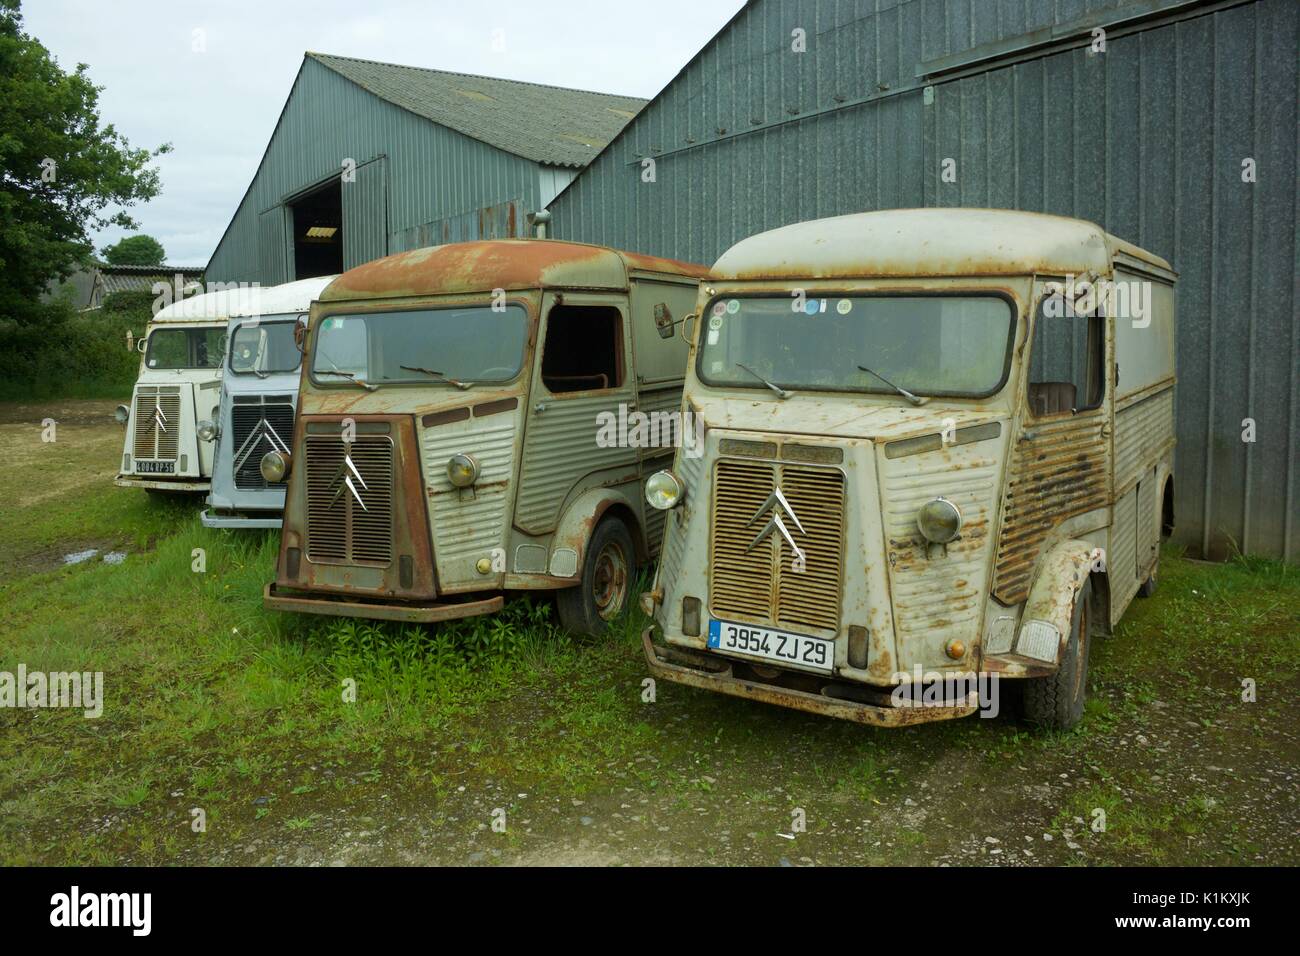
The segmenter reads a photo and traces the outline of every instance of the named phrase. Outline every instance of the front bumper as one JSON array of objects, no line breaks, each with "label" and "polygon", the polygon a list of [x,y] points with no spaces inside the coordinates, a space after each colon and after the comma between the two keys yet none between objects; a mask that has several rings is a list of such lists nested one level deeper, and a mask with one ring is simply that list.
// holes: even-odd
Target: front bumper
[{"label": "front bumper", "polygon": [[888,695],[876,694],[883,702],[874,703],[831,696],[825,691],[838,687],[850,692],[859,689],[854,685],[834,682],[829,677],[821,695],[734,675],[735,664],[726,657],[653,644],[651,635],[656,625],[650,624],[641,635],[649,669],[655,677],[732,696],[741,697],[826,716],[877,726],[894,727],[925,723],[972,715],[978,710],[978,700],[973,694],[963,706],[935,707],[891,706]]},{"label": "front bumper", "polygon": [[278,529],[282,527],[282,516],[277,514],[260,517],[253,517],[238,515],[217,513],[211,510],[203,510],[200,516],[202,525],[209,528],[226,529]]},{"label": "front bumper", "polygon": [[113,481],[116,486],[128,488],[138,488],[180,492],[178,493],[206,492],[210,491],[211,484],[209,479],[153,479],[119,474]]},{"label": "front bumper", "polygon": [[272,582],[264,587],[264,607],[271,610],[418,623],[431,623],[492,613],[503,608],[504,598],[500,595],[480,600],[450,603],[400,604],[365,601],[348,601],[283,591]]}]

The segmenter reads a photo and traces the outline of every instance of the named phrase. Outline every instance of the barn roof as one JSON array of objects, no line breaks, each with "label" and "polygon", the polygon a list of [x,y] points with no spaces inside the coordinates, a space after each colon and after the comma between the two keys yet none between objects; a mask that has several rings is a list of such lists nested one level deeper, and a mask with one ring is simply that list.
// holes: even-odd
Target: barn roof
[{"label": "barn roof", "polygon": [[505,151],[540,163],[582,168],[646,105],[644,99],[517,81],[310,52],[306,55],[389,103]]}]

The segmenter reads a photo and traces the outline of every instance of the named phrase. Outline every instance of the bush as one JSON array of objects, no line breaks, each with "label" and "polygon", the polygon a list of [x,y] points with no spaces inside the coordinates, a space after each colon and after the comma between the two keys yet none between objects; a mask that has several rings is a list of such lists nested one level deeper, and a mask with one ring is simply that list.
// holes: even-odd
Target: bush
[{"label": "bush", "polygon": [[42,400],[72,398],[128,398],[139,368],[139,353],[126,348],[126,331],[131,330],[135,342],[144,332],[151,314],[152,296],[148,293],[119,293],[109,297],[100,310],[77,313],[66,301],[58,300],[43,305],[40,321],[21,324],[0,320],[0,400]]}]

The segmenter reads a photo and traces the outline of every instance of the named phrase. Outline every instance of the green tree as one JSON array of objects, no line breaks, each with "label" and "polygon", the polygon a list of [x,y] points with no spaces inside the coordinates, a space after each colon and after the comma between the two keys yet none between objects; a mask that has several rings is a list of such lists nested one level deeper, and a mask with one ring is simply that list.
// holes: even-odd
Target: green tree
[{"label": "green tree", "polygon": [[114,265],[161,265],[165,259],[164,247],[154,238],[145,234],[137,234],[122,239],[118,242],[105,248],[103,254],[107,262]]},{"label": "green tree", "polygon": [[171,149],[168,143],[153,151],[135,148],[110,124],[101,126],[97,100],[101,89],[91,82],[86,64],[78,64],[74,72],[64,72],[40,41],[23,32],[19,0],[0,0],[0,318],[30,323],[45,313],[38,299],[49,280],[67,278],[93,251],[89,234],[108,225],[137,228],[126,209],[158,194],[161,182],[153,158]]}]

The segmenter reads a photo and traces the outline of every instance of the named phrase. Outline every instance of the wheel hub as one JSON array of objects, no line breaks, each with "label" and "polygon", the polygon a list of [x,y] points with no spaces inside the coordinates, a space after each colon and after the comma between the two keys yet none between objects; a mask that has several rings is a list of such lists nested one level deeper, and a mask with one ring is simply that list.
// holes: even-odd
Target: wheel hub
[{"label": "wheel hub", "polygon": [[619,544],[610,541],[601,551],[596,560],[593,577],[593,599],[600,617],[607,620],[615,616],[623,607],[628,589],[628,567],[627,558]]}]

